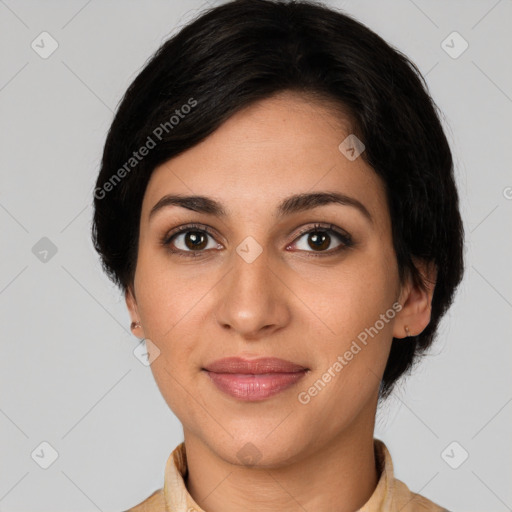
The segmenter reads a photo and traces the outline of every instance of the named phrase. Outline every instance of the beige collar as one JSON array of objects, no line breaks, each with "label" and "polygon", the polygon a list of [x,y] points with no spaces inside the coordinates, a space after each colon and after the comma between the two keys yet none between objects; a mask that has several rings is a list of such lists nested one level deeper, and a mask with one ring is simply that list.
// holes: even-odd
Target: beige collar
[{"label": "beige collar", "polygon": [[[183,441],[173,451],[169,457],[166,466],[164,488],[164,496],[167,510],[175,512],[205,512],[193,499],[188,492],[186,488],[185,482],[187,470],[187,462],[185,445]],[[378,484],[370,499],[363,507],[360,512],[370,512],[384,510],[389,510],[383,507],[384,503],[390,499],[390,482],[393,478],[393,467],[390,455],[384,443],[378,439],[374,439],[374,447],[378,470],[380,476]]]}]

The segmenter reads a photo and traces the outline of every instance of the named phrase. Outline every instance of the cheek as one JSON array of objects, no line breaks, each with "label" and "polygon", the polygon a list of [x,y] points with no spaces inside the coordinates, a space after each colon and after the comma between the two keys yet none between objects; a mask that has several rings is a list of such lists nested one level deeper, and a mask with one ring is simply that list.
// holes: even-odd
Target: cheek
[{"label": "cheek", "polygon": [[394,320],[399,306],[396,302],[398,295],[398,274],[393,253],[389,250],[387,254],[381,251],[369,251],[359,258],[340,266],[338,272],[331,272],[323,276],[323,285],[314,287],[312,282],[320,283],[318,274],[305,291],[305,296],[309,297],[311,307],[322,321],[322,336],[312,330],[309,335],[315,340],[317,357],[315,370],[310,383],[322,380],[316,387],[321,391],[325,380],[329,389],[316,403],[321,404],[332,399],[333,395],[339,397],[333,405],[338,411],[346,407],[357,407],[373,394],[378,386],[388,357],[391,344]]},{"label": "cheek", "polygon": [[[398,296],[398,274],[393,254],[374,251],[356,255],[337,267],[316,269],[308,274],[307,281],[303,281],[302,288],[299,292],[307,304],[323,324],[323,330],[332,343],[332,338],[346,341],[354,338],[361,332],[374,325],[377,320],[391,308]],[[392,322],[387,322],[380,328],[386,334],[392,331]],[[393,310],[389,316],[394,317]]]},{"label": "cheek", "polygon": [[[299,389],[297,398],[303,413],[309,417],[314,418],[320,428],[333,434],[357,416],[376,396],[388,357],[392,339],[393,321],[395,316],[393,286],[389,284],[385,273],[373,272],[353,272],[342,273],[323,290],[328,290],[330,300],[325,300],[319,293],[317,305],[322,305],[321,315],[329,329],[323,329],[328,335],[311,334],[315,349],[315,365],[308,381]],[[326,416],[326,409],[331,412]]]},{"label": "cheek", "polygon": [[135,278],[135,287],[137,298],[137,306],[144,330],[145,337],[150,340],[158,347],[159,353],[152,363],[151,368],[157,383],[163,395],[169,399],[179,395],[176,388],[182,379],[178,374],[188,367],[187,362],[190,364],[193,341],[197,335],[197,323],[190,320],[193,315],[194,305],[198,302],[200,294],[198,290],[183,281],[176,272],[171,272],[168,265],[162,265],[158,259],[140,251]]},{"label": "cheek", "polygon": [[142,248],[139,252],[135,277],[135,287],[137,295],[137,303],[143,325],[150,330],[145,335],[163,340],[183,328],[187,323],[186,317],[194,308],[204,291],[201,283],[206,284],[203,280],[190,280],[190,272],[185,272],[170,262],[163,251]]},{"label": "cheek", "polygon": [[[195,316],[199,310],[197,306],[202,294],[198,289],[174,277],[171,281],[163,274],[156,271],[147,273],[147,279],[143,282],[144,274],[141,273],[141,292],[139,300],[140,314],[145,331],[145,335],[155,343],[160,351],[158,356],[152,363],[150,367],[161,394],[172,411],[181,419],[187,418],[191,415],[195,416],[196,408],[189,405],[192,396],[195,401],[200,394],[195,390],[198,368],[196,363],[198,360],[197,353],[201,345],[201,323]],[[194,420],[190,418],[187,422],[194,424]]]}]

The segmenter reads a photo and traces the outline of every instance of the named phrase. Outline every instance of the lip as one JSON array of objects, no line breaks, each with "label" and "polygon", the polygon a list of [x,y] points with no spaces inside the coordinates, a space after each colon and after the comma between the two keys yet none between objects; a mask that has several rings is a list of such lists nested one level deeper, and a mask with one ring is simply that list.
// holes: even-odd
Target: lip
[{"label": "lip", "polygon": [[294,373],[308,369],[307,368],[289,361],[273,357],[265,357],[254,359],[247,359],[239,357],[227,357],[215,361],[204,367],[205,370],[216,373],[260,374],[277,373]]},{"label": "lip", "polygon": [[237,399],[245,401],[254,401],[263,400],[284,391],[299,381],[306,373],[308,369],[300,365],[279,358],[267,357],[249,360],[238,357],[229,357],[215,361],[203,368],[215,386],[221,391]]}]

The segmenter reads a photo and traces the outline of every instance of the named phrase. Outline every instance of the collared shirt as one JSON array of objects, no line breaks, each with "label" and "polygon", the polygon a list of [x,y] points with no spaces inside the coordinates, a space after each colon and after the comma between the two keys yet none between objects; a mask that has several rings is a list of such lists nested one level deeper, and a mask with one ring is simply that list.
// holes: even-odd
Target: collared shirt
[{"label": "collared shirt", "polygon": [[[377,470],[380,475],[377,486],[368,501],[356,512],[449,512],[446,510],[421,495],[411,492],[405,484],[394,477],[392,459],[386,446],[380,439],[374,439],[374,450],[376,458]],[[167,461],[165,472],[164,487],[156,491],[143,502],[125,512],[205,512],[202,508],[197,504],[188,492],[185,483],[187,464],[185,445],[184,441],[173,450]]]}]

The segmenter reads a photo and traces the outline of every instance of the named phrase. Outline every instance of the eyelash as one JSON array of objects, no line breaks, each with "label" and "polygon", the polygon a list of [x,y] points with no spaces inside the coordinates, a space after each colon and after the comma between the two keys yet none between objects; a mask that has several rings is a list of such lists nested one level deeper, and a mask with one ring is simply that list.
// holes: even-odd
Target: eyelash
[{"label": "eyelash", "polygon": [[[324,224],[316,223],[311,227],[305,228],[298,233],[293,243],[304,235],[310,233],[316,232],[321,233],[334,233],[342,242],[337,248],[330,250],[316,253],[313,251],[305,251],[312,257],[326,257],[331,256],[349,248],[353,247],[354,243],[350,235],[331,224]],[[160,243],[172,253],[180,257],[191,258],[202,256],[206,251],[184,251],[180,249],[171,249],[171,243],[173,239],[183,233],[190,231],[196,231],[210,235],[213,239],[216,236],[208,226],[200,224],[189,224],[167,233],[162,239]]]}]

